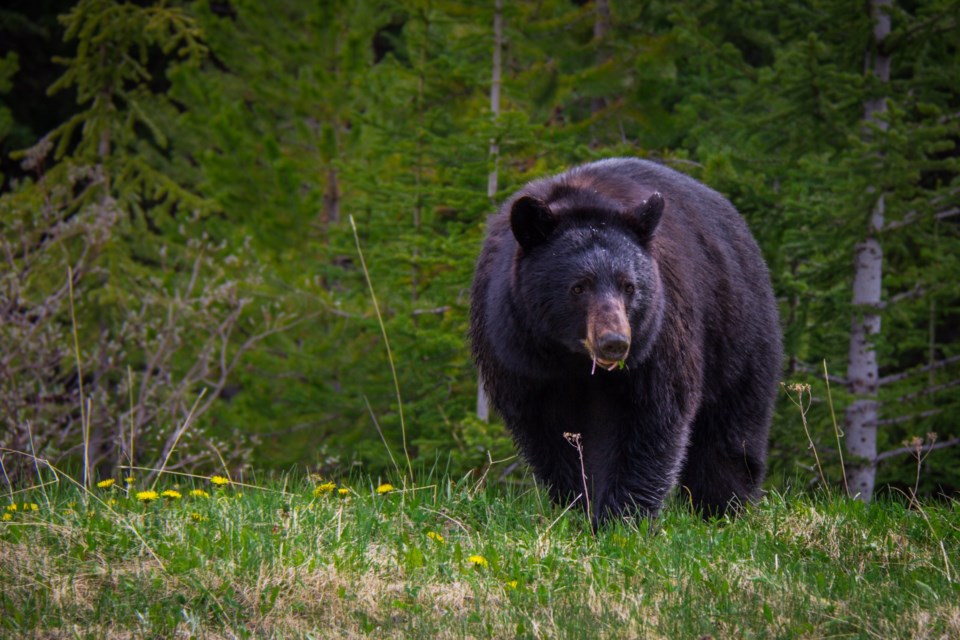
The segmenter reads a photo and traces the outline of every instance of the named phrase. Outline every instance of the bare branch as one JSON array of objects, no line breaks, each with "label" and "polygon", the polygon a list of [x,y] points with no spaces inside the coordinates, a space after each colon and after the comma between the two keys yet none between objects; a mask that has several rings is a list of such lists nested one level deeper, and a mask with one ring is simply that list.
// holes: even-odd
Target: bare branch
[{"label": "bare branch", "polygon": [[926,453],[935,450],[954,446],[960,443],[960,438],[953,438],[953,439],[935,443],[919,446],[907,446],[896,449],[886,451],[881,453],[874,459],[874,463],[893,457],[908,454],[913,454]]},{"label": "bare branch", "polygon": [[942,413],[942,410],[938,409],[934,409],[918,413],[881,420],[876,421],[876,426],[885,426],[903,423],[930,417]]},{"label": "bare branch", "polygon": [[416,316],[425,315],[441,315],[450,310],[451,306],[444,306],[430,309],[416,309],[412,311],[412,315]]},{"label": "bare branch", "polygon": [[908,226],[921,219],[918,215],[916,209],[905,213],[902,219],[890,222],[885,225],[884,231],[893,231]]},{"label": "bare branch", "polygon": [[[251,336],[236,348],[232,358],[227,358],[230,345],[230,337],[239,320],[246,303],[240,302],[223,320],[208,338],[193,366],[181,380],[171,397],[176,399],[182,410],[186,406],[181,402],[196,382],[203,380],[206,384],[208,390],[205,397],[194,413],[197,418],[207,412],[218,399],[229,379],[230,374],[235,370],[244,354],[262,340],[274,334],[284,332],[301,323],[311,320],[323,312],[320,312],[305,316],[287,324],[273,327]],[[170,449],[180,434],[175,433],[168,436],[163,448],[164,453]],[[206,379],[211,360],[216,357],[218,364],[212,372],[216,376],[212,379]],[[174,463],[170,468],[179,468],[183,463]]]},{"label": "bare branch", "polygon": [[932,395],[941,391],[955,387],[960,385],[960,379],[956,379],[942,384],[929,387],[913,393],[902,396],[893,401],[896,403],[905,403],[916,399],[920,397]]},{"label": "bare branch", "polygon": [[894,295],[886,302],[882,303],[882,307],[886,308],[907,299],[922,298],[926,293],[925,287],[924,289],[918,281],[912,288]]},{"label": "bare branch", "polygon": [[878,384],[882,386],[903,380],[916,375],[944,367],[960,361],[960,355],[956,355],[922,367],[917,368],[896,374],[880,378]]},{"label": "bare branch", "polygon": [[[180,315],[183,309],[183,304],[175,304],[171,303],[168,308],[166,329],[163,334],[161,339],[145,368],[138,398],[136,422],[138,426],[144,424],[146,402],[148,393],[151,389],[151,379],[160,362],[162,362],[167,358],[168,350],[179,325]],[[183,294],[183,298],[189,298],[198,280],[202,258],[202,253],[195,258],[190,280]],[[176,302],[181,302],[181,295],[178,290],[175,295]]]},{"label": "bare branch", "polygon": [[[929,199],[929,204],[934,207],[946,205],[953,207],[942,210],[933,214],[933,217],[939,220],[945,219],[960,214],[960,209],[953,205],[953,203],[948,201],[960,195],[960,189],[955,188]],[[895,230],[909,225],[924,218],[917,209],[915,209],[904,213],[900,220],[889,222],[884,226],[884,231]],[[956,117],[960,116],[959,112],[951,117]]]},{"label": "bare branch", "polygon": [[[924,219],[915,209],[905,213],[902,219],[890,222],[885,225],[884,231],[890,231],[902,228]],[[943,220],[960,214],[960,208],[955,207],[932,214],[934,219]]]}]

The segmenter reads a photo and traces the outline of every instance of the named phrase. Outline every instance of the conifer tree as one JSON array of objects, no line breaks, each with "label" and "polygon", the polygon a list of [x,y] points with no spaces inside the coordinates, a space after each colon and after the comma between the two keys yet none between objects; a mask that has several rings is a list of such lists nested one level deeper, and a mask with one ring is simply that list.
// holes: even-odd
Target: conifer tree
[{"label": "conifer tree", "polygon": [[[75,46],[72,57],[60,59],[65,71],[50,91],[74,90],[78,105],[76,113],[20,155],[24,168],[36,175],[0,198],[3,226],[3,286],[0,290],[3,423],[13,427],[4,433],[4,445],[20,451],[32,450],[48,458],[83,458],[83,477],[89,484],[97,472],[110,473],[118,464],[158,466],[179,446],[170,468],[195,462],[211,454],[193,421],[211,407],[237,361],[231,334],[241,320],[247,301],[229,271],[228,248],[213,246],[195,225],[211,212],[210,204],[191,189],[189,171],[170,144],[176,110],[158,88],[165,68],[176,63],[195,64],[207,53],[198,28],[180,8],[161,5],[143,7],[109,0],[81,0],[62,18],[66,39]],[[232,460],[236,447],[220,441],[219,452]]]},{"label": "conifer tree", "polygon": [[[788,351],[788,375],[816,376],[820,398],[826,396],[823,366],[827,361],[837,413],[847,419],[838,426],[848,451],[844,460],[850,492],[868,501],[874,490],[874,474],[911,490],[917,485],[918,458],[929,478],[921,489],[957,486],[955,450],[926,455],[955,442],[959,426],[955,418],[956,340],[951,330],[960,296],[951,273],[958,241],[955,217],[958,180],[956,138],[956,50],[947,43],[957,31],[957,2],[938,2],[910,8],[881,2],[872,12],[840,1],[782,7],[760,2],[749,15],[718,18],[710,13],[676,12],[681,38],[699,50],[687,64],[710,65],[715,77],[700,96],[692,94],[680,108],[697,117],[687,144],[703,166],[703,178],[729,195],[750,220],[771,265],[782,300]],[[812,421],[824,429],[817,443],[839,468],[840,460],[827,403],[811,408]],[[791,441],[783,429],[795,424],[788,404],[774,431],[774,457],[800,458],[803,445],[786,454]],[[848,375],[839,375],[849,358]]]}]

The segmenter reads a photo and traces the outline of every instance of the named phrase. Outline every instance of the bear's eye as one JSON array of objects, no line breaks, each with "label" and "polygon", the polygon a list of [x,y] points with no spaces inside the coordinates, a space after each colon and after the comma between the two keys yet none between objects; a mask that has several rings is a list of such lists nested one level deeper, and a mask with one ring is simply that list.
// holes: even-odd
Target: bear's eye
[{"label": "bear's eye", "polygon": [[624,292],[628,295],[634,295],[635,291],[635,286],[631,283],[627,283],[624,287]]},{"label": "bear's eye", "polygon": [[578,295],[583,293],[584,292],[584,288],[582,285],[578,284],[573,286],[571,290],[572,292],[573,293]]}]

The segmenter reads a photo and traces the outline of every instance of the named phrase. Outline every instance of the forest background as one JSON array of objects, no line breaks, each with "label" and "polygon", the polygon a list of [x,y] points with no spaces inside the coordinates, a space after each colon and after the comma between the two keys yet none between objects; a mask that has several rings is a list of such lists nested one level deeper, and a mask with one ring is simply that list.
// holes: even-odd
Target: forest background
[{"label": "forest background", "polygon": [[[485,2],[434,0],[119,2],[112,0],[6,2],[0,12],[0,458],[7,483],[35,466],[32,456],[85,469],[88,481],[117,475],[122,467],[253,470],[304,466],[329,476],[351,472],[388,473],[405,448],[418,465],[460,475],[496,463],[490,476],[520,482],[524,475],[501,424],[484,420],[466,339],[470,277],[488,213],[524,182],[596,158],[627,155],[654,159],[693,176],[726,195],[746,217],[771,268],[785,336],[784,387],[772,432],[770,485],[830,483],[869,496],[877,485],[954,496],[960,488],[960,344],[960,148],[960,1],[814,0]],[[358,243],[380,308],[376,313]]]}]

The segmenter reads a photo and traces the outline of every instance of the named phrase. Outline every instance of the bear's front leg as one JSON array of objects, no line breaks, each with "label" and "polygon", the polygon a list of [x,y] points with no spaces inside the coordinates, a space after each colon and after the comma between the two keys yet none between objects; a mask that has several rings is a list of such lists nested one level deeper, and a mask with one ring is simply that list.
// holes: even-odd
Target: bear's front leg
[{"label": "bear's front leg", "polygon": [[593,473],[592,517],[595,527],[609,519],[625,516],[654,517],[658,515],[667,496],[676,483],[685,444],[682,431],[643,437],[644,432],[652,432],[656,427],[640,427],[632,436],[598,445],[597,450],[590,458],[596,460]]}]

